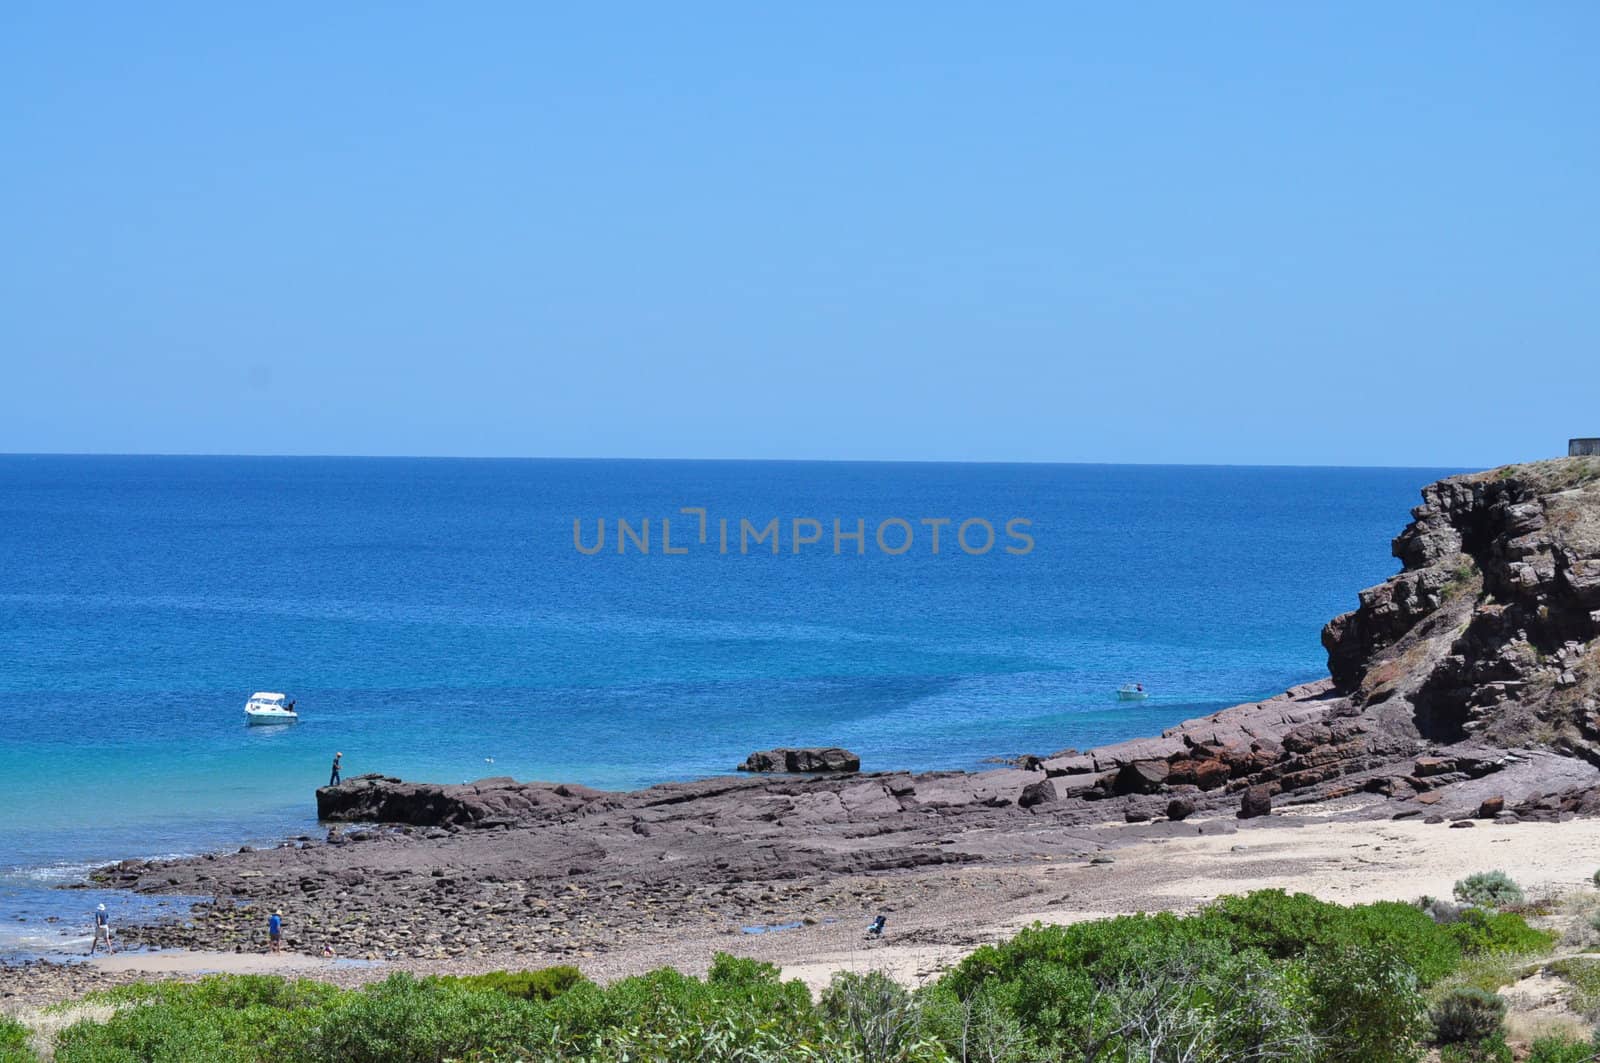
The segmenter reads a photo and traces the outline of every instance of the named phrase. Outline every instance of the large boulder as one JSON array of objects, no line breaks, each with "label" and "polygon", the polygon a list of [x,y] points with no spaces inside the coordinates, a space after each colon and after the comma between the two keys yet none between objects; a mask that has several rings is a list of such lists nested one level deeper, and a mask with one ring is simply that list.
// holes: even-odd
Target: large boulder
[{"label": "large boulder", "polygon": [[1118,771],[1113,784],[1114,792],[1118,794],[1150,794],[1160,791],[1167,782],[1170,770],[1167,760],[1148,760],[1136,760],[1123,765]]},{"label": "large boulder", "polygon": [[860,759],[858,755],[838,747],[810,747],[806,748],[780,748],[752,753],[735,770],[750,772],[821,773],[854,772],[860,771]]},{"label": "large boulder", "polygon": [[1271,815],[1273,790],[1269,785],[1255,785],[1245,790],[1242,797],[1240,810],[1238,814],[1239,818],[1253,818]]},{"label": "large boulder", "polygon": [[1050,778],[1028,784],[1022,789],[1017,800],[1018,805],[1023,808],[1031,808],[1038,805],[1054,803],[1060,798],[1054,784]]}]

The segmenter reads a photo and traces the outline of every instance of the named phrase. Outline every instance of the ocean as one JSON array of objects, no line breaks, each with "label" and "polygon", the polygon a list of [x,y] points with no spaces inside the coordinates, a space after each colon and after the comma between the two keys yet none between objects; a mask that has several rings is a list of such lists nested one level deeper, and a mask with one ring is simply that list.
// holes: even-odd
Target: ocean
[{"label": "ocean", "polygon": [[[1245,467],[568,460],[0,456],[0,954],[76,946],[84,909],[98,894],[55,889],[102,861],[235,847],[315,831],[313,792],[340,750],[346,777],[365,772],[456,782],[498,774],[620,788],[728,772],[751,751],[781,745],[843,745],[861,754],[864,770],[978,768],[991,756],[1091,746],[1143,734],[1326,675],[1319,628],[1398,567],[1388,550],[1424,484],[1456,470]],[[286,691],[302,718],[290,727],[247,727],[241,709],[253,690]],[[1116,687],[1137,680],[1151,693],[1145,702],[1117,702]]]}]

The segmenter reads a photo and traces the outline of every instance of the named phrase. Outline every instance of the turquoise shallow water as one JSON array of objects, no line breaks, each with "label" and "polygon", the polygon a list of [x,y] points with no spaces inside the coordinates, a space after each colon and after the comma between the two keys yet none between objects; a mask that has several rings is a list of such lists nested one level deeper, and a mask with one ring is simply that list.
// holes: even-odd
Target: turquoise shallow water
[{"label": "turquoise shallow water", "polygon": [[[987,755],[1087,746],[1142,734],[1325,674],[1319,627],[1397,567],[1387,550],[1423,485],[1450,470],[694,462],[58,457],[0,456],[0,670],[7,720],[0,742],[0,927],[39,919],[63,894],[38,889],[104,860],[232,846],[312,830],[312,794],[339,749],[347,769],[451,781],[497,774],[623,787],[726,771],[751,750],[781,744],[842,744],[861,752],[867,769],[975,767]],[[289,729],[246,728],[241,706],[252,689],[286,690],[298,698],[304,721]],[[953,523],[935,556],[922,518],[989,519],[999,545],[978,557],[952,546]],[[783,553],[736,553],[738,518],[760,525],[783,520]],[[653,519],[652,553],[615,553],[615,518]],[[871,530],[888,517],[904,518],[918,537],[899,557],[879,551]],[[832,518],[867,523],[866,555],[832,552]],[[791,553],[788,521],[817,517],[824,541]],[[606,550],[589,557],[573,548],[574,517],[591,543],[600,517],[611,526]],[[1006,554],[1005,520],[1027,518],[1032,552]],[[1116,703],[1114,687],[1137,678],[1154,693],[1145,703]],[[708,545],[699,545],[685,505],[709,509]],[[716,552],[718,516],[734,521],[734,552]],[[660,518],[688,555],[661,555]]]}]

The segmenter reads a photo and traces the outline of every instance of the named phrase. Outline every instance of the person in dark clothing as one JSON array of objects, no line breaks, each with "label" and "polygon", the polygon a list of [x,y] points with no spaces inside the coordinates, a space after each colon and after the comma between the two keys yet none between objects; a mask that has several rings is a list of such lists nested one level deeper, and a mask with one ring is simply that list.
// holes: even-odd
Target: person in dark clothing
[{"label": "person in dark clothing", "polygon": [[342,752],[336,752],[332,765],[329,786],[336,786],[340,784],[341,778],[341,764]]}]

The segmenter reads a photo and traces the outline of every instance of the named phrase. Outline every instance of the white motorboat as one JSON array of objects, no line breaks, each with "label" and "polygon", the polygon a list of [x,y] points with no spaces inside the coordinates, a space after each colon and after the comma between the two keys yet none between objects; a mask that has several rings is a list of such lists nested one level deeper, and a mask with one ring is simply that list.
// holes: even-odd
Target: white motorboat
[{"label": "white motorboat", "polygon": [[251,695],[245,707],[247,723],[252,725],[293,723],[299,719],[295,708],[295,702],[284,694],[271,692],[258,692]]},{"label": "white motorboat", "polygon": [[1149,696],[1140,683],[1124,684],[1118,689],[1117,694],[1119,700],[1130,701],[1144,700]]}]

